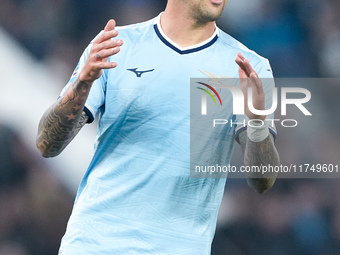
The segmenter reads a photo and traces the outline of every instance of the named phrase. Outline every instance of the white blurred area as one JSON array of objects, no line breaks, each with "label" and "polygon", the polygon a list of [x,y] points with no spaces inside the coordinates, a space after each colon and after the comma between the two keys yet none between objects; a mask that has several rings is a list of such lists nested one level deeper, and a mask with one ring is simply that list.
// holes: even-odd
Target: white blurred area
[{"label": "white blurred area", "polygon": [[[35,146],[35,141],[39,120],[45,111],[56,99],[60,93],[60,89],[66,81],[61,79],[51,70],[41,62],[38,62],[7,33],[0,26],[0,54],[1,58],[0,65],[0,110],[1,122],[8,124],[18,130],[25,139],[26,144],[33,149],[41,157]],[[96,128],[96,124],[86,125],[66,149],[58,156],[54,158],[42,159],[62,180],[67,185],[69,189],[75,192],[80,180],[88,165],[92,157]]]}]

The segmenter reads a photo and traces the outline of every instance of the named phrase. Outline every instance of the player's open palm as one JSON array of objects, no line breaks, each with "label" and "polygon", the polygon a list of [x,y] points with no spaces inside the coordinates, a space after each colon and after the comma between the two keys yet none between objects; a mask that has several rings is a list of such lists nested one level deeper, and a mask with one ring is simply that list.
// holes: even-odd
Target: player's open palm
[{"label": "player's open palm", "polygon": [[108,62],[108,58],[113,55],[117,54],[120,50],[120,45],[122,47],[123,41],[119,39],[113,40],[111,39],[117,37],[118,32],[115,28],[116,24],[114,20],[110,19],[106,25],[102,34],[94,41],[87,59],[85,64],[80,74],[79,79],[87,83],[91,84],[102,75],[102,69],[108,69],[117,67],[117,62]]},{"label": "player's open palm", "polygon": [[239,52],[235,60],[239,67],[239,73],[240,81],[239,85],[244,95],[244,100],[245,112],[249,119],[259,119],[263,120],[267,117],[262,115],[262,116],[254,114],[249,110],[248,103],[248,88],[252,87],[252,101],[253,107],[257,110],[265,110],[265,95],[263,89],[262,83],[260,79],[255,71],[250,64],[248,59],[247,59]]}]

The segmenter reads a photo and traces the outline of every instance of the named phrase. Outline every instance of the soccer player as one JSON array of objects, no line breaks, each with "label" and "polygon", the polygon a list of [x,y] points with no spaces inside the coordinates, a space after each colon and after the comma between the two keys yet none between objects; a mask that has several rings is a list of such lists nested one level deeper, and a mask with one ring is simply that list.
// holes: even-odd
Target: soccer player
[{"label": "soccer player", "polygon": [[[118,28],[113,20],[109,20],[103,31],[86,48],[69,82],[58,99],[46,112],[40,121],[37,139],[37,146],[44,157],[53,157],[60,153],[86,123],[91,123],[98,113],[99,121],[94,156],[80,184],[71,217],[61,244],[60,255],[81,254],[196,254],[210,254],[211,245],[215,230],[217,215],[225,184],[226,178],[190,178],[190,101],[189,86],[191,77],[206,77],[203,73],[212,73],[218,76],[239,77],[244,79],[239,85],[244,93],[250,85],[253,89],[253,104],[256,109],[264,109],[267,105],[266,95],[270,94],[271,88],[264,86],[259,78],[272,77],[268,61],[254,53],[222,31],[215,24],[228,0],[168,0],[165,11],[150,21]],[[278,156],[273,141],[274,128],[270,130],[267,126],[232,129],[233,134],[228,134],[229,149],[225,156],[230,161],[235,136],[244,150],[245,165],[278,164]],[[275,173],[267,176],[249,175],[248,184],[261,194],[275,183]],[[258,116],[251,113],[245,103],[247,118],[264,120],[267,116]]]}]

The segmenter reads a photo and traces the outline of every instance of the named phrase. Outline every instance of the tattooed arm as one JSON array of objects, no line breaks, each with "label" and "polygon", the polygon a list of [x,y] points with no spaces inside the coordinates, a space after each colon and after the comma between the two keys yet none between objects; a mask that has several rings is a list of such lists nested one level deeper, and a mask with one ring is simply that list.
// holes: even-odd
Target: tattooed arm
[{"label": "tattooed arm", "polygon": [[[240,143],[244,156],[244,162],[245,166],[258,166],[262,165],[269,166],[275,166],[279,165],[279,156],[274,144],[274,139],[271,134],[264,140],[260,142],[253,142],[249,139],[247,135],[247,131],[244,131],[239,134],[239,139]],[[259,193],[263,193],[267,190],[272,187],[275,182],[278,173],[272,172],[268,172],[264,174],[260,173],[247,173],[247,181],[249,186]]]},{"label": "tattooed arm", "polygon": [[[239,139],[244,156],[244,164],[247,166],[269,166],[275,166],[279,165],[279,156],[274,144],[274,140],[272,136],[268,131],[268,127],[255,130],[248,126],[248,129],[239,134]],[[248,106],[248,89],[252,87],[252,101],[254,109],[265,110],[265,95],[262,82],[256,72],[250,64],[249,60],[244,57],[240,52],[235,60],[239,67],[239,73],[240,81],[239,85],[244,95],[244,102],[245,112],[248,118],[258,123],[261,122],[263,123],[267,116],[262,115],[258,115],[251,112]],[[272,187],[278,174],[269,172],[265,174],[259,173],[247,173],[247,179],[248,185],[261,194]]]},{"label": "tattooed arm", "polygon": [[44,114],[40,120],[36,144],[39,150],[44,157],[53,157],[59,155],[63,150],[71,141],[88,120],[88,116],[83,111],[84,105],[90,90],[91,86],[81,81],[80,82],[78,77],[70,86],[64,95],[57,100]]},{"label": "tattooed arm", "polygon": [[83,68],[79,75],[66,91],[45,113],[40,120],[36,144],[39,150],[44,157],[53,157],[59,155],[77,134],[87,121],[88,117],[83,110],[93,82],[101,76],[103,69],[115,68],[118,64],[114,62],[108,62],[109,57],[116,54],[120,51],[120,47],[123,43],[121,39],[111,40],[119,34],[115,28],[115,20],[109,20],[102,34],[94,41]]}]

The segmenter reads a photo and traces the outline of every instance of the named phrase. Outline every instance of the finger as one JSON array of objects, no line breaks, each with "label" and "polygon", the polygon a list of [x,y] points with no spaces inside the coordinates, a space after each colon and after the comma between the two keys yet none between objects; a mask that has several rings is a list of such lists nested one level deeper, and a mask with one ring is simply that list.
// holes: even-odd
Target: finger
[{"label": "finger", "polygon": [[235,60],[236,62],[239,66],[245,73],[248,76],[246,77],[250,77],[252,75],[256,77],[258,77],[256,72],[255,71],[252,67],[248,59],[247,59],[240,53],[239,52]]},{"label": "finger", "polygon": [[252,82],[258,93],[264,93],[263,88],[262,82],[260,78],[256,75],[253,73],[252,72],[250,79],[251,77]]},{"label": "finger", "polygon": [[239,67],[238,74],[239,72],[239,77],[241,80],[242,81],[246,78],[248,78],[244,71]]},{"label": "finger", "polygon": [[243,61],[245,60],[245,58],[241,52],[238,52],[237,56]]},{"label": "finger", "polygon": [[118,65],[117,64],[116,62],[100,62],[97,67],[101,69],[109,69],[114,68]]},{"label": "finger", "polygon": [[104,31],[95,42],[96,43],[100,43],[102,42],[110,39],[117,36],[119,31],[115,30],[116,23],[115,20],[111,19],[107,22],[107,23],[105,27],[104,26]]},{"label": "finger", "polygon": [[245,65],[243,60],[239,57],[238,56],[235,60],[235,61],[239,66],[239,72],[240,78],[244,78],[249,77],[249,74],[247,69]]},{"label": "finger", "polygon": [[100,58],[105,61],[111,56],[115,55],[116,54],[120,51],[120,47],[118,46],[113,48],[108,49],[104,49],[97,53],[96,56],[97,59]]},{"label": "finger", "polygon": [[116,39],[118,40],[111,40],[105,41],[101,43],[96,46],[95,47],[97,51],[99,51],[105,49],[109,49],[114,48],[118,46],[119,47],[123,45],[123,41],[120,39]]},{"label": "finger", "polygon": [[258,78],[258,76],[256,72],[251,65],[248,59],[245,59],[243,62],[246,69],[249,74],[249,77],[253,76]]},{"label": "finger", "polygon": [[248,77],[244,71],[240,66],[238,69],[239,77],[242,81],[243,80],[246,78],[248,78]]},{"label": "finger", "polygon": [[101,55],[100,52],[97,52],[95,55],[95,57],[99,60],[100,59],[101,61],[102,57]]},{"label": "finger", "polygon": [[262,93],[263,91],[262,83],[257,74],[250,64],[248,60],[240,53],[239,52],[235,60],[235,61],[239,66],[239,77],[241,78],[245,78],[249,77],[251,80],[251,84],[254,88],[255,87],[257,93]]},{"label": "finger", "polygon": [[245,65],[247,69],[250,72],[249,77],[251,79],[253,86],[255,86],[258,92],[262,92],[263,91],[262,82],[261,80],[254,69],[253,69],[248,60],[245,60]]},{"label": "finger", "polygon": [[95,70],[101,71],[99,70],[103,69],[108,69],[113,68],[117,66],[117,63],[115,62],[102,61],[98,61],[96,62],[92,65],[92,69]]},{"label": "finger", "polygon": [[250,73],[249,75],[249,71],[246,67],[244,62],[246,59],[241,52],[238,52],[237,56],[236,60],[237,58],[237,62],[242,69],[246,74],[249,78]]},{"label": "finger", "polygon": [[253,68],[252,67],[248,59],[245,58],[241,52],[239,52],[237,56],[240,58],[238,59],[241,59],[243,63],[246,70],[246,72],[249,76],[250,77],[253,72],[256,77],[257,75],[257,74]]},{"label": "finger", "polygon": [[110,31],[115,29],[116,23],[114,19],[110,19],[107,23],[104,29],[104,31]]},{"label": "finger", "polygon": [[104,28],[104,31],[102,33],[95,42],[96,43],[100,43],[104,41],[109,40],[112,38],[117,36],[119,31],[115,30],[115,26],[116,24],[115,20],[111,19],[111,21],[110,19]]},{"label": "finger", "polygon": [[95,40],[94,44],[99,44],[105,41],[110,40],[115,37],[117,37],[118,33],[118,31],[116,30],[112,30],[108,31],[104,31],[97,39],[98,40]]},{"label": "finger", "polygon": [[247,75],[249,78],[251,74],[250,64],[248,60],[246,59],[245,58],[242,62],[242,65],[243,69]]}]

